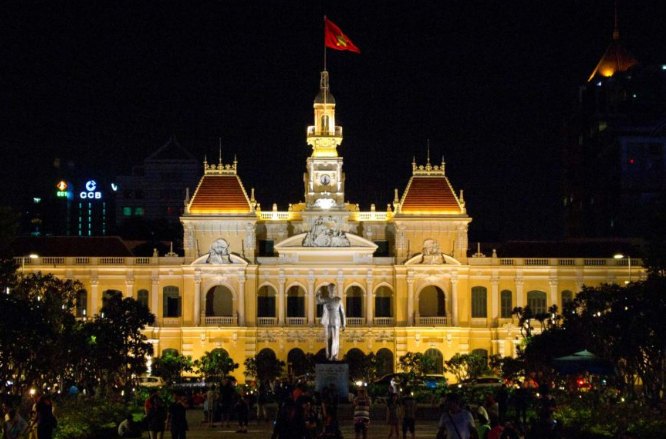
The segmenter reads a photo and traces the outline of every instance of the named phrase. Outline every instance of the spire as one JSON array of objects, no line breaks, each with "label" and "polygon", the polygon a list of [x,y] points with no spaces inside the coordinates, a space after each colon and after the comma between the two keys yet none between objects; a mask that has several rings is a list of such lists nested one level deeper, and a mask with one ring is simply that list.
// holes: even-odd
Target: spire
[{"label": "spire", "polygon": [[313,147],[312,157],[337,157],[337,147],[342,143],[342,127],[335,125],[335,99],[330,91],[329,76],[328,71],[324,70],[320,74],[320,86],[319,91],[314,100],[314,125],[308,127],[307,132],[307,143]]},{"label": "spire", "polygon": [[613,76],[617,72],[624,72],[637,63],[637,60],[621,45],[619,38],[619,22],[617,5],[616,1],[614,11],[614,28],[611,42],[592,73],[588,78],[588,82],[592,81],[596,76],[609,77]]},{"label": "spire", "polygon": [[222,166],[222,149],[221,138],[219,138],[219,153],[218,166]]}]

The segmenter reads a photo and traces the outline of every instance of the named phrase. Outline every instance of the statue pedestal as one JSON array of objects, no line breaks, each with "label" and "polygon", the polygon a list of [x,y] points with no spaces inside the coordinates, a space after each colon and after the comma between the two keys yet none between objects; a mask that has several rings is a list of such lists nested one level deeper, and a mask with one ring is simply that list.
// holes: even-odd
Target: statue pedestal
[{"label": "statue pedestal", "polygon": [[342,362],[330,361],[332,362],[318,363],[315,366],[315,391],[320,392],[331,384],[335,386],[337,390],[339,398],[347,399],[349,391],[348,385],[349,381],[349,367],[346,362]]}]

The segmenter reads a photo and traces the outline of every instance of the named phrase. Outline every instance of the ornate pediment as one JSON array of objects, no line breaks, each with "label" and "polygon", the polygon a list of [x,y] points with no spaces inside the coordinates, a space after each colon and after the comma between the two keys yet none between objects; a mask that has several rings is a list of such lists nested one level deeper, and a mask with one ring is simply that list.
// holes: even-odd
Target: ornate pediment
[{"label": "ornate pediment", "polygon": [[290,237],[275,245],[274,249],[278,254],[280,263],[296,264],[301,263],[354,264],[370,264],[373,260],[373,253],[377,250],[377,245],[371,241],[354,234],[349,233],[345,233],[345,237],[349,243],[347,246],[334,247],[312,246],[304,246],[303,243],[309,233],[302,233]]}]

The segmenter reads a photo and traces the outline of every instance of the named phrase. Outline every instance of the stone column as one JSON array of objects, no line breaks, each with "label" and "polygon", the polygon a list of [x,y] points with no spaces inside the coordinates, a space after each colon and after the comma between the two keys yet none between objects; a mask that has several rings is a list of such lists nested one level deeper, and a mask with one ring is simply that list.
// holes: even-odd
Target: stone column
[{"label": "stone column", "polygon": [[558,301],[557,299],[558,293],[557,295],[558,289],[558,281],[556,275],[555,276],[551,276],[549,280],[550,292],[550,305],[557,305]]},{"label": "stone column", "polygon": [[126,279],[125,284],[126,282],[126,297],[129,297],[134,298],[134,289],[133,291],[134,283],[134,279]]},{"label": "stone column", "polygon": [[407,295],[408,293],[407,310],[407,320],[408,326],[414,326],[415,322],[414,315],[415,314],[414,307],[414,272],[410,269],[407,274],[407,282],[408,288]]},{"label": "stone column", "polygon": [[315,316],[315,308],[314,285],[314,273],[310,270],[307,281],[308,287],[306,295],[307,299],[307,320],[308,326],[314,326]]},{"label": "stone column", "polygon": [[164,314],[158,309],[159,305],[159,278],[157,275],[153,275],[151,279],[152,280],[151,299],[151,309],[152,313],[156,315],[159,319],[155,319],[160,321]]},{"label": "stone column", "polygon": [[517,274],[517,275],[515,279],[516,293],[516,307],[523,307],[526,305],[524,296],[523,287],[524,282],[522,277],[522,273]]},{"label": "stone column", "polygon": [[193,307],[193,322],[194,326],[199,326],[201,317],[201,276],[199,271],[196,271],[194,278],[194,284],[195,290],[194,288]]},{"label": "stone column", "polygon": [[366,326],[372,326],[373,322],[373,281],[372,270],[368,270],[366,278],[366,307],[365,311],[366,319]]},{"label": "stone column", "polygon": [[242,272],[238,277],[239,286],[238,291],[238,326],[245,326],[245,296],[244,298],[245,290],[245,284],[246,278]]},{"label": "stone column", "polygon": [[454,271],[451,275],[451,289],[452,311],[452,326],[458,326],[459,321],[458,314],[459,313],[458,308],[458,292],[457,288],[458,278],[458,273]]},{"label": "stone column", "polygon": [[496,326],[499,319],[499,278],[497,272],[494,272],[491,278],[491,325]]},{"label": "stone column", "polygon": [[278,278],[278,326],[284,326],[285,322],[285,275],[284,270],[280,270]]},{"label": "stone column", "polygon": [[92,318],[92,317],[98,313],[99,305],[99,282],[96,277],[90,281],[91,287],[90,310],[88,317]]}]

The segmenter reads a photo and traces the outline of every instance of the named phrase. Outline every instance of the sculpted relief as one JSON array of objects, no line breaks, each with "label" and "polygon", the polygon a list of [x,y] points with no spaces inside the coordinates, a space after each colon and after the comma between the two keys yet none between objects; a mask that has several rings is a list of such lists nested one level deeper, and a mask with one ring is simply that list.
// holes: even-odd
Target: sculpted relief
[{"label": "sculpted relief", "polygon": [[444,260],[440,249],[437,241],[433,239],[426,239],[423,243],[422,258],[423,256],[422,263],[425,264],[443,264]]},{"label": "sculpted relief", "polygon": [[226,240],[219,238],[211,243],[209,254],[206,260],[206,264],[228,264],[232,263],[230,258],[229,251],[229,246]]},{"label": "sculpted relief", "polygon": [[335,220],[330,216],[326,218],[320,216],[315,218],[311,227],[303,241],[302,246],[305,247],[349,247],[350,243],[344,232],[339,227]]}]

